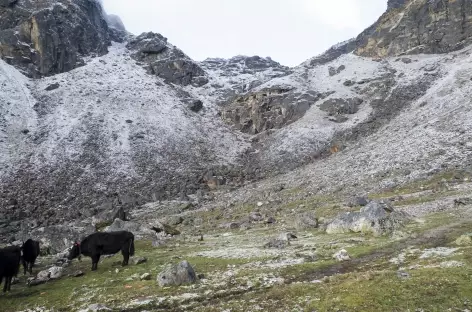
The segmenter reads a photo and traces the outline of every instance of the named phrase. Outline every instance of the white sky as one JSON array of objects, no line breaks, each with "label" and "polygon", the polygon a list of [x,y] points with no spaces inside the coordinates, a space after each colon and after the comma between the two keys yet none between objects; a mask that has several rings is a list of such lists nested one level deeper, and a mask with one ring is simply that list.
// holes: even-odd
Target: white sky
[{"label": "white sky", "polygon": [[285,65],[293,66],[321,53],[336,43],[352,38],[369,26],[386,10],[387,0],[132,0],[103,0],[106,11],[110,14],[115,14],[121,17],[128,31],[137,34],[147,31],[157,32],[168,38],[170,42],[178,47],[195,60],[200,61],[208,57],[220,57],[227,58],[237,55],[258,55],[264,57],[268,56]]}]

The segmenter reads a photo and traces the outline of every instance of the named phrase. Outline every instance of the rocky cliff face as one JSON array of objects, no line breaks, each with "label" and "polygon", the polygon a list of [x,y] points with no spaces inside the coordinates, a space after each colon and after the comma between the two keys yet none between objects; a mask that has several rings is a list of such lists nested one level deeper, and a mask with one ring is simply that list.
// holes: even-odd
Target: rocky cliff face
[{"label": "rocky cliff face", "polygon": [[83,57],[93,54],[100,55],[107,53],[107,48],[110,44],[109,29],[100,4],[94,0],[57,1],[47,0],[18,0],[16,1],[4,1],[0,7],[0,58],[20,68],[27,75],[33,77],[47,76],[69,71],[84,64]]},{"label": "rocky cliff face", "polygon": [[163,78],[166,83],[174,83],[178,85],[185,86],[192,84],[197,87],[205,85],[208,81],[203,70],[197,63],[192,60],[179,49],[167,42],[167,38],[163,37],[162,35],[149,32],[132,39],[127,45],[127,48],[133,51],[132,57],[143,64],[148,73]]},{"label": "rocky cliff face", "polygon": [[404,54],[433,53],[445,53],[461,49],[471,42],[472,32],[472,2],[465,0],[450,1],[436,0],[423,0],[395,1],[388,1],[389,9],[369,31],[358,38],[356,53],[363,56],[376,57],[394,56]]}]

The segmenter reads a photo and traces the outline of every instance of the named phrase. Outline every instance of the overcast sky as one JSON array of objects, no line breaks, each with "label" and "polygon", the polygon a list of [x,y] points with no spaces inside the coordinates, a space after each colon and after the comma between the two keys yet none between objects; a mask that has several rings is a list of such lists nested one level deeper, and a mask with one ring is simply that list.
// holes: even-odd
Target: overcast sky
[{"label": "overcast sky", "polygon": [[227,58],[237,55],[258,55],[264,57],[268,56],[285,65],[293,66],[321,53],[336,43],[352,38],[374,22],[386,9],[387,0],[133,0],[103,0],[106,11],[110,14],[119,15],[130,33],[139,34],[146,31],[158,32],[168,38],[170,42],[178,47],[195,60],[201,61],[208,57],[220,57]]}]

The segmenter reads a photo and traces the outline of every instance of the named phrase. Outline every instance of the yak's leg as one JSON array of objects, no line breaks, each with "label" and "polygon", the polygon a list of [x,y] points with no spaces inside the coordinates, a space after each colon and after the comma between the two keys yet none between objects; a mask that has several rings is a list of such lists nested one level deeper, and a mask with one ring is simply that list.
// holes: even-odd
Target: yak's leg
[{"label": "yak's leg", "polygon": [[129,262],[129,256],[130,258],[129,251],[127,250],[122,250],[123,259],[122,266],[127,266]]},{"label": "yak's leg", "polygon": [[22,258],[22,263],[24,270],[24,274],[25,276],[28,268],[28,263],[23,259]]},{"label": "yak's leg", "polygon": [[90,258],[92,258],[92,271],[96,271],[98,267],[98,263],[100,259],[100,255],[98,253],[97,255],[94,255]]},{"label": "yak's leg", "polygon": [[123,266],[127,266],[129,262],[130,252],[130,246],[131,242],[129,242],[123,246],[121,250],[123,257],[122,267]]},{"label": "yak's leg", "polygon": [[11,279],[11,277],[5,277],[5,282],[3,290],[4,294],[5,293],[10,290],[8,289],[11,287],[9,287]]},{"label": "yak's leg", "polygon": [[35,264],[35,260],[34,260],[30,263],[29,272],[31,276],[33,274],[32,271]]}]

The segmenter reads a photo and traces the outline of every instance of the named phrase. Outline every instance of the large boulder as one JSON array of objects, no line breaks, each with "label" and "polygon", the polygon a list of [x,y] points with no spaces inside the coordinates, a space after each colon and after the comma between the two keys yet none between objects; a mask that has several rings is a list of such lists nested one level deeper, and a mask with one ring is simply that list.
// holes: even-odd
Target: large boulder
[{"label": "large boulder", "polygon": [[186,261],[182,261],[180,264],[174,265],[169,266],[165,269],[157,276],[157,280],[158,284],[162,287],[169,286],[177,286],[189,284],[193,284],[197,282],[197,276],[194,270],[190,264]]},{"label": "large boulder", "polygon": [[209,82],[203,69],[197,63],[192,60],[179,49],[168,43],[166,38],[159,34],[148,32],[134,38],[128,43],[127,48],[133,51],[132,57],[138,61],[145,63],[146,68],[149,73],[164,79],[167,82],[185,86],[189,85],[200,86],[204,85]]},{"label": "large boulder", "polygon": [[317,228],[319,224],[318,220],[314,214],[315,213],[309,212],[303,212],[305,213],[298,214],[295,218],[295,227],[300,230],[307,229],[313,229]]},{"label": "large boulder", "polygon": [[51,279],[58,279],[62,277],[63,272],[63,268],[61,267],[54,266],[46,270],[40,271],[37,275],[35,279],[30,282],[30,285],[38,285],[46,282],[50,280]]},{"label": "large boulder", "polygon": [[117,219],[124,221],[128,220],[127,219],[127,216],[125,211],[123,207],[122,208],[121,206],[114,209],[108,210],[105,211],[92,218],[92,222],[96,227],[98,229],[102,228],[106,226],[110,225]]},{"label": "large boulder", "polygon": [[383,202],[372,201],[358,212],[349,212],[341,214],[328,224],[326,231],[329,234],[344,233],[355,232],[370,233],[377,236],[393,233],[396,230],[402,227],[411,219],[409,215],[404,212],[395,210],[390,204]]},{"label": "large boulder", "polygon": [[129,231],[136,235],[154,234],[154,232],[150,229],[146,227],[139,223],[130,221],[124,221],[120,219],[115,219],[112,224],[104,229],[105,233],[106,232]]},{"label": "large boulder", "polygon": [[330,115],[335,115],[354,114],[358,112],[359,107],[363,102],[363,100],[359,98],[350,98],[346,99],[342,98],[334,98],[324,101],[320,106],[321,110],[326,112]]},{"label": "large boulder", "polygon": [[298,120],[303,117],[313,104],[319,100],[326,97],[331,93],[321,93],[314,91],[310,91],[303,93],[292,92],[292,90],[284,87],[272,87],[272,88],[250,93],[236,97],[224,105],[221,114],[224,121],[242,132],[252,134],[256,134],[273,129],[279,129]]},{"label": "large boulder", "polygon": [[107,53],[107,48],[110,44],[108,25],[104,17],[103,9],[97,1],[91,0],[57,0],[53,3],[46,1],[20,1],[2,0],[1,6],[8,6],[0,11],[0,58],[1,58],[23,70],[28,76],[35,77],[51,75],[72,70],[83,63],[82,56],[90,54],[102,55]]}]

